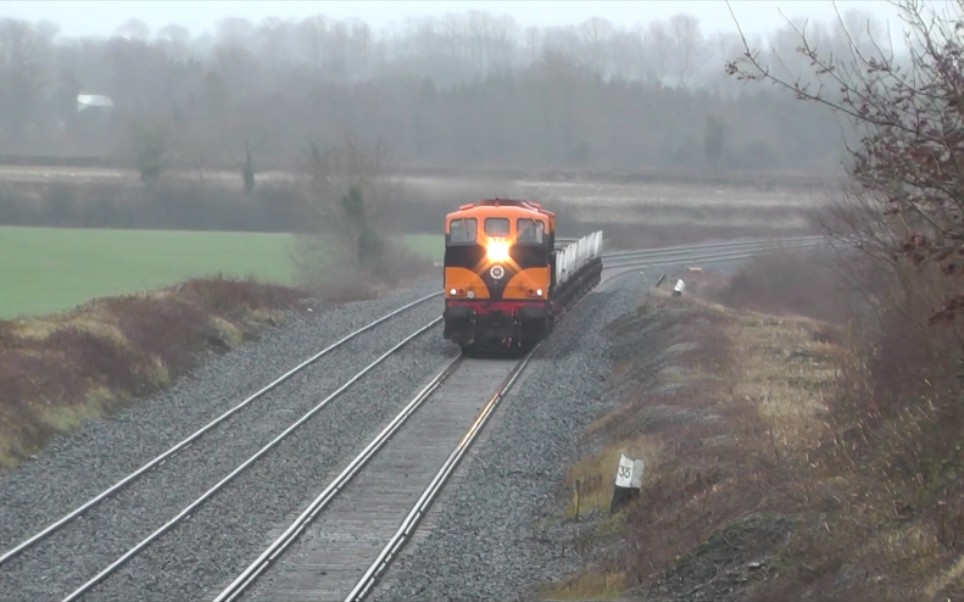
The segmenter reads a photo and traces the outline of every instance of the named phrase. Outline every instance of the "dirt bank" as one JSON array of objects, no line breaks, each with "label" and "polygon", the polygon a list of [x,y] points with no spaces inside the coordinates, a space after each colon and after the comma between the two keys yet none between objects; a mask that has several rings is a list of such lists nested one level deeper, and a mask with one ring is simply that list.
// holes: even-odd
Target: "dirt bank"
[{"label": "dirt bank", "polygon": [[226,351],[284,320],[285,312],[300,307],[298,301],[306,295],[293,289],[250,281],[221,278],[195,279],[170,288],[140,294],[92,301],[64,314],[0,321],[0,467],[10,467],[39,450],[52,435],[73,430],[85,422],[117,410],[134,401],[168,386],[200,364],[205,353]]},{"label": "dirt bank", "polygon": [[[613,367],[608,381],[609,395],[618,408],[597,419],[584,435],[584,456],[570,467],[558,508],[569,532],[561,546],[580,551],[585,569],[546,586],[542,597],[552,600],[622,599],[697,600],[799,599],[873,600],[890,599],[959,600],[964,593],[964,566],[960,554],[960,505],[945,495],[939,521],[929,509],[910,506],[895,484],[879,477],[874,467],[840,463],[837,427],[830,417],[839,398],[842,371],[851,360],[839,329],[814,319],[735,310],[688,296],[678,299],[658,290],[642,302],[637,311],[611,324]],[[623,511],[609,513],[615,471],[620,454],[645,460],[646,470],[640,498]]]}]

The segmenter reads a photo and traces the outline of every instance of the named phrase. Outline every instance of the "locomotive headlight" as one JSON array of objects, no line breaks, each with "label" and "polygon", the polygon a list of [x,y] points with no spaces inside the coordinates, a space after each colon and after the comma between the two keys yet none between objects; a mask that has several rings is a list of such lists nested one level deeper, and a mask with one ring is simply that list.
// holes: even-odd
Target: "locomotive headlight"
[{"label": "locomotive headlight", "polygon": [[467,297],[470,299],[474,299],[475,297],[475,293],[473,290],[469,290],[467,294]]},{"label": "locomotive headlight", "polygon": [[449,292],[451,296],[456,296],[457,294],[457,289],[453,288],[449,291]]},{"label": "locomotive headlight", "polygon": [[540,297],[543,295],[543,291],[541,288],[536,290],[536,295]]},{"label": "locomotive headlight", "polygon": [[487,257],[489,261],[495,263],[508,261],[509,257],[509,242],[505,240],[495,239],[490,239],[487,246]]}]

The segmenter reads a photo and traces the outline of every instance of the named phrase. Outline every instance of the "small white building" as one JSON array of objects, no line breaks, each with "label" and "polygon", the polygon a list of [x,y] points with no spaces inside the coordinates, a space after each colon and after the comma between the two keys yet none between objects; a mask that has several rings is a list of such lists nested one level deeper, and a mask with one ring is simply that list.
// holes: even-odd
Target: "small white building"
[{"label": "small white building", "polygon": [[101,111],[108,112],[114,109],[114,102],[110,97],[102,95],[86,94],[79,94],[77,97],[77,113],[88,111]]}]

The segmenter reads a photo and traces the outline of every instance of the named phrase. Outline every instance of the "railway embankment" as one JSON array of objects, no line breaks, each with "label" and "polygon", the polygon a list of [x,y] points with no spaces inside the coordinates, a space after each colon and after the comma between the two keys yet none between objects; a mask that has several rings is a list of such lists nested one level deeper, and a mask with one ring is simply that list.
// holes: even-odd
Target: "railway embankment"
[{"label": "railway embankment", "polygon": [[[663,599],[745,599],[765,586],[786,561],[783,551],[802,518],[791,510],[801,491],[807,453],[819,438],[828,400],[832,394],[841,348],[833,342],[833,331],[815,320],[730,311],[721,306],[656,290],[635,310],[608,325],[606,332],[611,339],[612,366],[606,385],[614,407],[600,416],[585,430],[584,455],[570,466],[565,481],[569,494],[558,513],[568,532],[565,545],[587,561],[585,567],[544,589],[548,599],[642,598]],[[619,512],[610,513],[615,471],[621,454],[646,462],[640,498]]]},{"label": "railway embankment", "polygon": [[292,311],[308,309],[300,302],[306,294],[293,289],[250,281],[214,277],[191,280],[170,288],[121,297],[94,300],[63,314],[0,321],[0,466],[12,467],[36,452],[54,435],[70,432],[92,419],[108,415],[169,386],[200,365],[208,354],[228,351],[283,322]]},{"label": "railway embankment", "polygon": [[[958,599],[962,593],[964,569],[959,547],[962,533],[960,483],[951,477],[954,457],[934,458],[941,467],[906,478],[896,464],[930,466],[923,452],[911,459],[907,449],[925,449],[927,415],[922,411],[872,425],[855,415],[851,404],[858,361],[842,330],[827,323],[796,315],[775,315],[722,306],[705,300],[655,291],[634,311],[609,324],[611,368],[605,385],[614,407],[594,420],[584,432],[581,456],[571,464],[557,496],[558,545],[580,556],[583,566],[539,590],[538,598],[557,600],[636,599],[669,600],[820,599],[859,600],[910,599],[931,600]],[[640,497],[620,512],[609,512],[619,454],[646,461]]]},{"label": "railway embankment", "polygon": [[[678,298],[635,275],[588,295],[558,326],[470,455],[471,460],[438,500],[424,532],[403,553],[376,592],[375,600],[587,600],[958,599],[962,592],[960,483],[951,457],[921,477],[896,470],[897,462],[928,464],[927,457],[908,458],[908,450],[921,448],[929,418],[920,413],[861,427],[851,405],[859,359],[845,329],[798,314],[799,295],[755,295],[758,309],[765,305],[770,313],[726,306],[694,296],[718,283],[710,273],[687,275],[687,293]],[[610,511],[618,461],[621,454],[646,462],[640,497],[616,513]],[[867,436],[861,448],[853,438]]]}]

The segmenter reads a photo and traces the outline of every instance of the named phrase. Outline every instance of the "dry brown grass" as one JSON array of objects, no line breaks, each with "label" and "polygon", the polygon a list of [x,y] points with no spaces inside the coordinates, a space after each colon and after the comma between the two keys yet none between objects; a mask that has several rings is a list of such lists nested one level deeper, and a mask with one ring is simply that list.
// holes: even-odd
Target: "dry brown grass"
[{"label": "dry brown grass", "polygon": [[536,199],[557,215],[560,237],[572,237],[600,229],[605,232],[607,249],[651,247],[753,236],[774,237],[813,233],[812,216],[826,203],[826,195],[820,191],[805,192],[788,186],[764,191],[752,187],[711,184],[694,179],[667,183],[645,180],[624,182],[584,179],[556,181],[533,178],[531,174],[508,177],[411,177],[406,180],[407,198],[400,202],[395,226],[405,232],[438,232],[438,218],[461,204],[495,196]]},{"label": "dry brown grass", "polygon": [[658,465],[651,465],[660,458],[659,439],[640,436],[607,445],[598,453],[582,459],[570,468],[567,475],[566,484],[574,494],[565,512],[566,517],[576,519],[608,511],[615,487],[613,475],[621,455],[636,459],[641,458],[647,460],[646,471],[650,472],[658,470]]},{"label": "dry brown grass", "polygon": [[865,302],[853,289],[853,283],[846,278],[839,268],[838,258],[829,251],[780,249],[776,247],[770,252],[747,260],[735,274],[724,278],[690,277],[686,283],[693,292],[728,306],[779,315],[803,315],[836,323],[842,323],[851,315],[850,311],[854,304]]},{"label": "dry brown grass", "polygon": [[94,301],[65,314],[0,322],[0,466],[11,467],[39,449],[54,433],[70,431],[87,421],[122,407],[135,398],[155,392],[191,370],[196,365],[199,353],[206,350],[225,351],[283,318],[283,311],[293,307],[302,294],[292,289],[249,281],[221,278],[196,279],[166,290]]},{"label": "dry brown grass", "polygon": [[[962,487],[938,467],[905,481],[895,478],[902,454],[910,454],[936,425],[927,406],[906,410],[902,418],[876,434],[886,439],[892,453],[854,443],[871,432],[842,421],[842,396],[855,360],[843,332],[815,319],[737,311],[691,297],[673,298],[657,292],[637,313],[612,326],[618,348],[613,393],[623,401],[619,408],[594,422],[588,434],[596,450],[569,469],[568,488],[574,495],[578,479],[581,520],[600,520],[593,541],[580,544],[592,558],[591,567],[546,591],[558,599],[589,599],[620,596],[689,599],[934,599],[958,599],[964,573],[960,556]],[[618,454],[644,458],[647,468],[640,499],[629,507],[622,522],[599,518],[607,511]],[[562,512],[568,519],[575,518],[575,494]],[[622,574],[621,585],[605,578]]]},{"label": "dry brown grass", "polygon": [[547,600],[621,600],[625,579],[625,575],[621,572],[608,571],[604,569],[589,569],[568,579],[563,583],[546,588],[541,595]]}]

